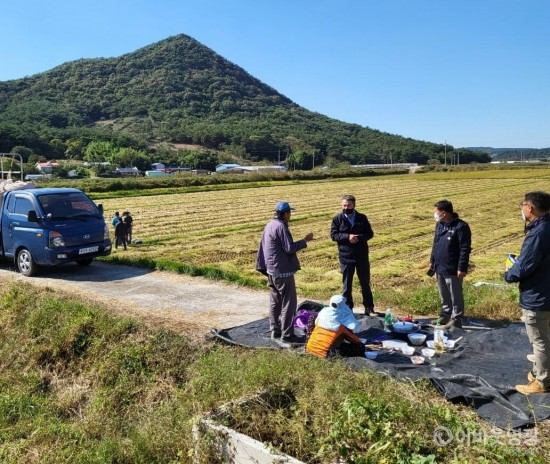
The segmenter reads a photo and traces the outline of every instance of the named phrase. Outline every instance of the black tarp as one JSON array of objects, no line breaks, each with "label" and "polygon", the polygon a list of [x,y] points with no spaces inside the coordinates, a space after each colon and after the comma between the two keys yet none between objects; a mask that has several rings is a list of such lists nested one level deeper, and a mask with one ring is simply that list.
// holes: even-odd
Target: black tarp
[{"label": "black tarp", "polygon": [[[360,357],[342,358],[347,365],[354,370],[371,369],[401,379],[412,379],[429,378],[440,394],[451,401],[466,404],[474,408],[481,417],[498,427],[507,430],[526,427],[536,422],[550,418],[550,393],[525,396],[515,390],[514,385],[528,383],[527,374],[532,366],[525,356],[532,351],[523,324],[511,324],[505,327],[486,330],[470,330],[450,329],[448,336],[455,339],[462,337],[453,350],[435,356],[430,364],[414,365],[409,357],[398,352],[380,351],[375,361]],[[270,339],[269,322],[267,318],[243,325],[212,332],[225,342],[246,347],[280,349],[279,345]],[[368,340],[384,333],[382,318],[357,316],[361,324],[361,330],[357,335]],[[428,335],[428,340],[433,338],[432,329],[426,328],[421,331]],[[392,338],[407,340],[406,335],[392,334]]]}]

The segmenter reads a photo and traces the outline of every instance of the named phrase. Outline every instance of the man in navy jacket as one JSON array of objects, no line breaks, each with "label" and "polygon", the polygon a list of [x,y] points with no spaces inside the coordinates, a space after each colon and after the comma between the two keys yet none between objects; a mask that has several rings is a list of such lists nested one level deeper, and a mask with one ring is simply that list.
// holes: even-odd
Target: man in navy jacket
[{"label": "man in navy jacket", "polygon": [[437,222],[434,237],[430,262],[430,270],[436,275],[438,288],[442,305],[441,317],[436,321],[440,324],[444,325],[450,322],[461,329],[464,315],[464,304],[462,284],[468,269],[469,258],[471,250],[471,233],[469,225],[459,218],[458,214],[454,212],[452,203],[447,200],[441,200],[434,205],[434,218]]},{"label": "man in navy jacket", "polygon": [[346,298],[346,302],[351,310],[354,306],[352,291],[353,276],[356,270],[361,288],[365,314],[371,314],[374,310],[373,296],[370,286],[370,270],[368,241],[373,237],[374,233],[366,215],[355,210],[355,196],[346,194],[342,199],[342,212],[333,218],[331,228],[331,237],[338,245],[340,267],[343,275],[343,286],[342,295]]},{"label": "man in navy jacket", "polygon": [[529,383],[525,385],[516,385],[516,390],[525,395],[550,391],[550,193],[540,192],[528,192],[520,205],[523,221],[530,221],[526,229],[526,235],[519,256],[513,265],[505,273],[505,280],[510,283],[519,282],[520,298],[520,304],[525,322],[527,335],[532,346],[535,360],[533,369],[527,376]]}]

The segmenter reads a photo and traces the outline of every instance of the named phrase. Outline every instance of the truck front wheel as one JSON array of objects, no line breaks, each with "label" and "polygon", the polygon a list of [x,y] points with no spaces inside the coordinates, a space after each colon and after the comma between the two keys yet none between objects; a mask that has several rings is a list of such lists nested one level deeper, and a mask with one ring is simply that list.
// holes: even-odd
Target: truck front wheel
[{"label": "truck front wheel", "polygon": [[35,262],[29,250],[23,248],[18,252],[17,257],[17,266],[20,273],[25,276],[30,277],[36,274],[38,270],[38,266]]}]

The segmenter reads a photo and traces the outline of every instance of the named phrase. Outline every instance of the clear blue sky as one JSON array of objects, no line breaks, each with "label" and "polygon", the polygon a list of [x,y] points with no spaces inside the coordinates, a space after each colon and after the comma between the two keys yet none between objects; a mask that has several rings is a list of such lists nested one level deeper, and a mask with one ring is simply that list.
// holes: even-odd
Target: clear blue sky
[{"label": "clear blue sky", "polygon": [[337,119],[412,138],[456,146],[529,147],[550,147],[550,0],[107,0],[2,0],[0,11],[0,81],[15,79],[46,71],[65,62],[82,58],[115,57],[180,33],[189,35],[304,107]]}]

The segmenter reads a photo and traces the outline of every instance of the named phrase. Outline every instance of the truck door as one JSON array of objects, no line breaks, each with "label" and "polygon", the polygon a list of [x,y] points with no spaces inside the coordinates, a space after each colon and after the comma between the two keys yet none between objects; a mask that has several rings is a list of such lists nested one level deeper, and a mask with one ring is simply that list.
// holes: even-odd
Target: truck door
[{"label": "truck door", "polygon": [[22,245],[30,251],[32,255],[38,258],[43,254],[43,243],[42,232],[39,228],[38,224],[28,222],[27,215],[30,210],[37,210],[29,195],[12,194],[9,197],[2,221],[2,235],[5,255],[11,257],[15,256],[16,246]]}]

